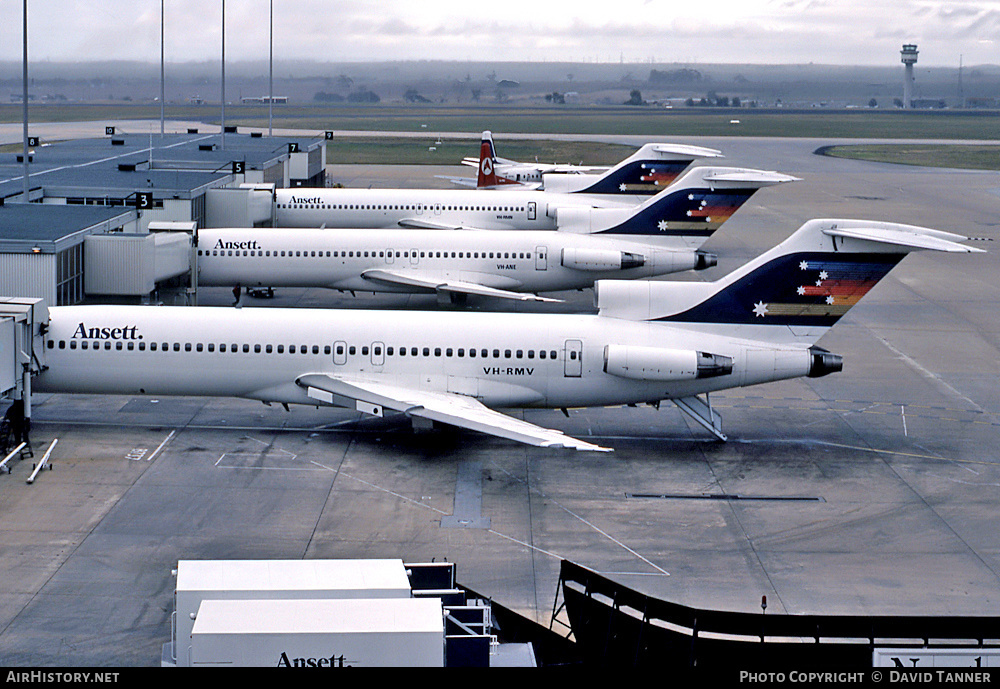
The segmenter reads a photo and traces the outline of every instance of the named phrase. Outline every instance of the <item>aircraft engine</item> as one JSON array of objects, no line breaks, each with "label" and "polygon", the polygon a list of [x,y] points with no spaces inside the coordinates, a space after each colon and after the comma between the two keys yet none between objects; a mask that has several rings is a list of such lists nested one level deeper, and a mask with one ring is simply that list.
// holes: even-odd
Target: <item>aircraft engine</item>
[{"label": "aircraft engine", "polygon": [[676,381],[715,377],[732,373],[733,361],[731,357],[697,351],[626,345],[606,345],[604,356],[604,371],[609,374],[633,380],[656,381]]},{"label": "aircraft engine", "polygon": [[562,248],[561,264],[567,268],[585,271],[608,271],[621,270],[640,267],[647,261],[643,255],[630,252],[607,249],[575,248]]},{"label": "aircraft engine", "polygon": [[833,373],[842,371],[843,367],[843,361],[842,356],[834,354],[818,346],[811,346],[808,351],[812,358],[808,376],[811,377],[821,377]]},{"label": "aircraft engine", "polygon": [[616,208],[595,208],[568,206],[554,208],[554,216],[558,230],[575,233],[586,234],[613,227],[623,222],[634,213],[634,209]]}]

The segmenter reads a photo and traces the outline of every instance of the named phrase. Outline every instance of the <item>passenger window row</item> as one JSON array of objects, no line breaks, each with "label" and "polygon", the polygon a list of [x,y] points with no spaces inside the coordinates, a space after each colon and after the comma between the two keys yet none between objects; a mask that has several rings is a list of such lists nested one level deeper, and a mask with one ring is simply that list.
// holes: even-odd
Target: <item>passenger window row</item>
[{"label": "passenger window row", "polygon": [[289,345],[222,343],[181,343],[133,341],[95,341],[94,340],[48,340],[48,349],[58,349],[150,351],[242,353],[319,354],[330,355],[333,351],[337,357],[361,355],[386,356],[411,357],[439,357],[513,359],[525,359],[557,360],[558,350],[511,349],[418,347],[396,347],[377,344],[360,346],[337,343],[335,349],[328,345]]},{"label": "passenger window row", "polygon": [[329,345],[321,347],[317,345],[272,345],[228,343],[181,343],[133,341],[109,340],[95,341],[85,340],[70,340],[48,341],[48,348],[94,350],[160,351],[189,352],[194,351],[198,352],[245,353],[310,354],[320,354],[321,350],[324,355],[330,355],[333,348]]},{"label": "passenger window row", "polygon": [[374,210],[378,211],[391,210],[433,210],[437,209],[451,211],[524,212],[526,207],[520,206],[442,205],[440,206],[425,204],[285,204],[277,204],[277,208],[283,209],[336,210]]},{"label": "passenger window row", "polygon": [[[378,357],[384,356],[413,357],[443,357],[471,358],[536,359],[557,359],[558,350],[523,350],[475,348],[408,347],[402,346],[397,348],[392,346],[385,346],[376,344],[371,346],[371,351],[367,345],[360,347],[361,356],[368,356],[370,351],[373,356]],[[359,347],[338,343],[335,349],[335,356],[342,357],[346,354],[352,356],[357,354]]]},{"label": "passenger window row", "polygon": [[[393,250],[367,251],[298,251],[227,250],[198,250],[198,256],[238,256],[279,257],[376,258],[385,258],[388,251],[392,258]],[[531,252],[516,252],[420,251],[419,258],[448,258],[531,259]],[[411,253],[418,255],[416,251],[397,251],[393,253],[396,258],[409,258]]]}]

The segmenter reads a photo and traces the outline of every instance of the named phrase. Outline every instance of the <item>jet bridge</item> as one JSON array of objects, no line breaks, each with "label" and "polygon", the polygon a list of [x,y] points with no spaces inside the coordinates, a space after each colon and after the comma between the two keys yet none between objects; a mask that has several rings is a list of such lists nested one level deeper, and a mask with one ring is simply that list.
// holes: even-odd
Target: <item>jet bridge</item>
[{"label": "jet bridge", "polygon": [[45,334],[49,321],[49,309],[44,299],[32,299],[13,297],[0,297],[0,397],[7,399],[23,399],[25,403],[25,414],[31,416],[31,378],[45,369]]},{"label": "jet bridge", "polygon": [[43,299],[7,297],[0,297],[0,397],[4,400],[23,400],[25,417],[31,418],[31,379],[45,368],[44,357],[44,336],[49,320],[47,305]]}]

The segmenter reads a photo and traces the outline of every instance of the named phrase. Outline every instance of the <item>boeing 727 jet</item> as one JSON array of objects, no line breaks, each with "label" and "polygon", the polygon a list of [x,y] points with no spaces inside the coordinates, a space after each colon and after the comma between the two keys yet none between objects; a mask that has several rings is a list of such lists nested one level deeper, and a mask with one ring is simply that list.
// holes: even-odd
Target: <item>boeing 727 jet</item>
[{"label": "boeing 727 jet", "polygon": [[535,293],[587,288],[598,279],[612,278],[631,279],[715,266],[715,256],[691,249],[669,249],[595,236],[550,231],[430,230],[381,229],[337,229],[209,228],[198,231],[198,284],[204,286],[273,287],[322,287],[350,291],[432,293],[460,302],[467,294],[511,299],[552,301]]},{"label": "boeing 727 jet", "polygon": [[957,243],[965,237],[913,226],[855,220],[812,220],[779,245],[717,282],[610,281],[597,283],[599,315],[132,306],[54,306],[38,335],[45,338],[44,361],[32,387],[38,391],[58,393],[227,396],[290,404],[343,407],[377,416],[396,411],[420,424],[443,423],[533,445],[603,451],[609,448],[507,415],[500,409],[585,407],[672,401],[722,440],[720,420],[702,396],[720,390],[804,376],[822,376],[842,369],[842,358],[816,346],[818,339],[910,251],[923,249],[956,252],[979,251]]},{"label": "boeing 727 jet", "polygon": [[539,191],[319,188],[279,189],[275,191],[275,225],[281,227],[392,228],[526,230],[563,230],[587,234],[623,235],[659,244],[682,247],[699,246],[759,189],[797,179],[777,172],[725,167],[700,167],[692,169],[661,192],[640,204],[606,201],[601,202],[590,196]]}]

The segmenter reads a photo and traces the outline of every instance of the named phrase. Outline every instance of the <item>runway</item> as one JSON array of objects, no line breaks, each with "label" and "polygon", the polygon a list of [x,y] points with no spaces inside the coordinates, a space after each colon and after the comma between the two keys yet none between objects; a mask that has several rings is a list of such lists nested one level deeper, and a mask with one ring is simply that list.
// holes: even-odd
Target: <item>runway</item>
[{"label": "runway", "polygon": [[[28,485],[29,463],[21,462],[0,483],[0,666],[153,666],[170,635],[174,568],[180,558],[400,558],[410,561],[455,561],[460,583],[546,626],[551,618],[561,559],[569,559],[652,595],[693,606],[757,612],[765,594],[769,613],[996,615],[1000,594],[1000,534],[994,524],[1000,501],[1000,310],[997,295],[1000,174],[919,168],[825,158],[812,153],[831,140],[666,137],[662,139],[721,149],[721,164],[775,170],[802,178],[799,182],[761,190],[704,246],[720,256],[712,270],[669,279],[714,279],[785,238],[809,217],[847,217],[910,223],[973,236],[986,255],[911,254],[818,344],[844,357],[843,373],[723,392],[711,396],[730,440],[719,444],[672,406],[523,412],[524,419],[615,448],[611,454],[538,449],[460,430],[414,434],[401,418],[366,419],[344,410],[274,407],[228,399],[38,395],[32,438],[37,458],[58,437],[50,470]],[[246,300],[244,306],[438,309],[434,297],[347,295],[319,290],[283,290],[272,300]],[[469,173],[469,168],[377,168],[332,162],[328,173],[346,186],[443,186],[439,174]],[[476,302],[472,309],[594,310],[588,289],[553,307]],[[202,290],[200,304],[229,304],[231,293],[223,288]],[[640,140],[610,135],[600,140],[640,144]]]}]

